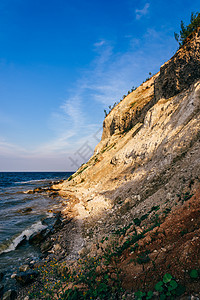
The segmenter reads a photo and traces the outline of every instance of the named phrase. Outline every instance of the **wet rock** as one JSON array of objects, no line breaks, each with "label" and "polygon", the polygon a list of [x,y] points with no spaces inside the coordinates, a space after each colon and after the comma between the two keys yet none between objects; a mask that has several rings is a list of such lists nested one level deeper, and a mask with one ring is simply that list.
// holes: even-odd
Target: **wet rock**
[{"label": "wet rock", "polygon": [[17,282],[21,285],[26,285],[34,281],[35,279],[39,274],[39,272],[33,270],[29,270],[26,272],[21,272],[17,274],[15,278]]},{"label": "wet rock", "polygon": [[32,191],[35,193],[40,193],[44,190],[43,189],[39,187],[40,188],[36,188]]},{"label": "wet rock", "polygon": [[20,246],[21,246],[25,244],[27,242],[26,235],[24,235],[22,239],[18,244],[16,247],[17,250]]},{"label": "wet rock", "polygon": [[21,265],[19,268],[20,273],[21,272],[25,272],[29,270],[30,269],[29,265]]},{"label": "wet rock", "polygon": [[0,272],[0,281],[3,279],[4,275],[4,273],[2,272]]},{"label": "wet rock", "polygon": [[42,244],[40,248],[41,252],[44,253],[48,251],[52,248],[53,244],[52,246],[52,241],[46,241],[43,243]]},{"label": "wet rock", "polygon": [[25,193],[30,194],[34,194],[34,191],[33,190],[29,190]]},{"label": "wet rock", "polygon": [[49,196],[54,197],[59,195],[59,193],[57,192],[51,192]]},{"label": "wet rock", "polygon": [[42,221],[43,226],[44,225],[46,225],[50,228],[48,229],[58,229],[62,227],[63,223],[62,221],[60,211],[56,216],[47,218]]},{"label": "wet rock", "polygon": [[9,290],[5,292],[3,296],[2,300],[13,300],[17,298],[17,292],[14,290]]},{"label": "wet rock", "polygon": [[47,229],[43,229],[45,230],[42,230],[38,232],[32,234],[29,238],[29,243],[32,244],[37,245],[46,238],[47,234],[46,231],[47,233]]},{"label": "wet rock", "polygon": [[32,211],[32,208],[30,207],[28,207],[23,209],[22,208],[21,213],[27,213]]},{"label": "wet rock", "polygon": [[62,225],[62,221],[60,217],[58,217],[55,222],[53,227],[56,229],[57,229],[61,228],[63,224]]},{"label": "wet rock", "polygon": [[4,285],[0,285],[0,298],[2,296],[4,288]]}]

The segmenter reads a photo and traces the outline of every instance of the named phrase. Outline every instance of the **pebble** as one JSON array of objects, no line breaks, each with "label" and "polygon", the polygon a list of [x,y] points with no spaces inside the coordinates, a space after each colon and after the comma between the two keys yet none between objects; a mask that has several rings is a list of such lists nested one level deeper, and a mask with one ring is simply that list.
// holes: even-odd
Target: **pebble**
[{"label": "pebble", "polygon": [[21,272],[25,272],[30,269],[29,265],[23,265],[19,267],[19,271]]},{"label": "pebble", "polygon": [[17,273],[13,273],[11,276],[11,279],[14,279],[16,277]]}]

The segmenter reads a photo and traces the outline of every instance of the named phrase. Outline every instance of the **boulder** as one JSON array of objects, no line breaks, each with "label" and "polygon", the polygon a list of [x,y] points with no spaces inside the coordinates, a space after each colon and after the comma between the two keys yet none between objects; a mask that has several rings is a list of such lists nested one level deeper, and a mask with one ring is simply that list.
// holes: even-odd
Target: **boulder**
[{"label": "boulder", "polygon": [[32,244],[37,245],[46,238],[46,233],[47,229],[44,229],[40,231],[32,234],[29,238],[29,243]]},{"label": "boulder", "polygon": [[29,270],[25,272],[21,272],[17,274],[15,278],[17,282],[21,285],[26,285],[34,281],[35,279],[39,274],[40,273],[34,270]]},{"label": "boulder", "polygon": [[42,223],[43,225],[47,225],[49,228],[50,229],[57,229],[61,227],[62,227],[63,223],[62,221],[60,212],[58,213],[53,217],[50,217],[43,220]]}]

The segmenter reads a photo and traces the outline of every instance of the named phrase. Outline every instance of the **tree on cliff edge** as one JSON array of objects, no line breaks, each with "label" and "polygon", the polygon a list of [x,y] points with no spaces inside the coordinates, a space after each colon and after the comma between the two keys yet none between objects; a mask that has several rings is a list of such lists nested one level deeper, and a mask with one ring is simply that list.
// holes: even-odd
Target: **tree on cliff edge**
[{"label": "tree on cliff edge", "polygon": [[181,27],[180,34],[176,33],[174,33],[175,38],[179,44],[180,48],[183,45],[187,37],[199,26],[200,26],[200,13],[191,13],[191,15],[190,24],[187,26],[185,26],[183,21],[181,21]]}]

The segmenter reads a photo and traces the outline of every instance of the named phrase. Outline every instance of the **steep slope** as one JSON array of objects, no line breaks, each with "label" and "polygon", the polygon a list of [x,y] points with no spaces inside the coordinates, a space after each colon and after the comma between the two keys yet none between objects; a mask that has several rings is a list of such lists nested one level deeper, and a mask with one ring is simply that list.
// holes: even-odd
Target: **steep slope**
[{"label": "steep slope", "polygon": [[[102,139],[88,163],[83,165],[69,180],[54,186],[64,198],[70,199],[63,211],[68,217],[73,217],[82,231],[83,244],[76,248],[76,242],[72,241],[77,255],[88,255],[101,254],[102,249],[99,249],[99,244],[106,248],[113,239],[118,242],[117,249],[118,264],[123,271],[122,281],[125,288],[141,288],[141,282],[150,285],[155,283],[152,279],[152,274],[156,272],[155,281],[168,271],[181,280],[188,290],[199,291],[200,287],[199,282],[190,284],[187,275],[188,269],[199,268],[199,219],[200,199],[199,195],[200,169],[200,51],[200,29],[198,29],[167,63],[162,66],[159,73],[154,76],[130,94],[111,111],[104,121]],[[148,250],[150,262],[140,263],[136,260],[141,253]],[[140,241],[135,245],[134,235],[142,233]],[[124,232],[115,238],[111,236],[113,232]],[[105,237],[109,237],[107,243],[101,242]],[[180,261],[177,262],[178,252],[181,252]],[[132,257],[132,263],[126,264]],[[70,248],[70,242],[66,247]],[[172,263],[167,264],[171,259]],[[144,284],[143,289],[147,288]]]}]

